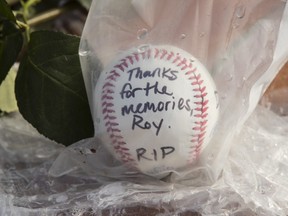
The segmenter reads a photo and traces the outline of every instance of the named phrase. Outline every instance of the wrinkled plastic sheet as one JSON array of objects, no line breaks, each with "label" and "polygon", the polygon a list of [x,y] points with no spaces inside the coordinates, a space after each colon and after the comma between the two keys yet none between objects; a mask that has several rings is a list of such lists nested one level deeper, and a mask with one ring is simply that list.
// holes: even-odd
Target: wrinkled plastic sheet
[{"label": "wrinkled plastic sheet", "polygon": [[278,116],[269,110],[259,106],[240,132],[233,140],[233,146],[229,158],[219,179],[214,185],[205,187],[194,187],[188,186],[190,181],[178,183],[168,183],[158,180],[149,181],[138,178],[119,181],[114,179],[102,184],[95,176],[76,168],[65,175],[58,177],[49,176],[49,169],[57,156],[65,147],[48,140],[40,135],[33,129],[28,124],[18,113],[0,118],[0,215],[26,216],[35,215],[151,215],[257,215],[288,215],[288,148],[287,144],[288,118]]}]

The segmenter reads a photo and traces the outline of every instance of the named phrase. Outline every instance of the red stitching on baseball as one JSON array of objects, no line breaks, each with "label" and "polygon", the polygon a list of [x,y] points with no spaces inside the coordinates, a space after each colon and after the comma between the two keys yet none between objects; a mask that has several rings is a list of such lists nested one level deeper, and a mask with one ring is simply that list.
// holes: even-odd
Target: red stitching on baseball
[{"label": "red stitching on baseball", "polygon": [[104,108],[102,113],[104,114],[109,113],[115,113],[115,111],[111,109],[109,109],[105,107],[106,108]]},{"label": "red stitching on baseball", "polygon": [[199,121],[195,122],[195,124],[203,126],[203,125],[207,124],[208,120],[203,120],[205,121]]},{"label": "red stitching on baseball", "polygon": [[[198,135],[196,138],[197,139],[192,139],[191,142],[202,143],[204,142],[204,138],[198,139]],[[191,148],[192,148],[192,147],[191,146]]]},{"label": "red stitching on baseball", "polygon": [[201,77],[200,73],[197,77],[194,73],[198,70],[197,69],[195,66],[195,68],[185,73],[185,75],[189,75],[193,74],[195,76],[190,77],[189,79],[195,80],[193,79],[197,80],[196,83],[197,83]]},{"label": "red stitching on baseball", "polygon": [[[123,162],[128,163],[128,166],[135,167],[136,167],[136,165],[134,159],[129,156],[132,156],[128,153],[126,152],[130,150],[129,149],[124,147],[127,143],[122,140],[124,139],[121,135],[121,131],[118,127],[119,125],[116,121],[117,118],[113,116],[107,115],[105,115],[104,120],[107,133],[109,134],[112,141],[113,149],[114,147],[115,151],[119,153],[120,157]],[[110,114],[116,111],[112,108],[114,108],[114,104],[110,102],[110,101],[114,99],[112,96],[115,91],[112,89],[116,86],[111,83],[116,82],[116,78],[120,76],[121,75],[115,71],[117,70],[113,70],[111,71],[110,71],[103,86],[103,90],[101,99],[102,101],[102,108],[103,106],[102,113],[105,114],[107,113]],[[134,55],[136,61],[140,60],[138,54],[133,53],[135,54],[132,56],[128,56],[121,60],[123,62],[113,67],[120,70],[124,73],[124,68],[128,68],[128,63],[132,64],[134,63],[133,58]]]},{"label": "red stitching on baseball", "polygon": [[[181,59],[180,54],[179,56],[178,52],[172,63],[179,67],[182,65],[185,65],[180,70],[184,70],[188,68],[191,69],[184,74],[190,77],[188,79],[194,81],[190,84],[197,87],[193,89],[194,92],[198,92],[201,94],[195,94],[194,98],[202,100],[194,103],[194,104],[198,106],[195,110],[196,111],[201,112],[199,113],[194,115],[194,117],[203,119],[206,121],[202,121],[198,127],[194,127],[191,129],[195,132],[197,132],[192,136],[197,138],[192,140],[197,142],[196,146],[191,146],[195,148],[194,149],[193,154],[191,154],[192,158],[188,160],[190,161],[194,161],[197,157],[198,159],[201,149],[202,144],[203,145],[204,141],[204,137],[206,133],[207,124],[208,120],[206,119],[208,115],[207,111],[208,111],[209,107],[207,106],[209,102],[209,100],[205,99],[208,93],[206,91],[206,87],[202,86],[205,80],[201,80],[201,74],[196,74],[197,70],[197,66],[193,68],[193,65],[190,61],[188,65],[187,63],[188,63],[187,59],[183,58]],[[167,53],[167,51],[163,49],[163,51],[162,49],[163,55]],[[167,58],[171,59],[172,57],[171,52],[170,54]],[[199,123],[198,121],[194,121],[195,124]],[[158,56],[158,52],[156,56],[154,57]]]},{"label": "red stitching on baseball", "polygon": [[117,139],[113,139],[112,142],[113,146],[117,144],[118,142],[118,140]]},{"label": "red stitching on baseball", "polygon": [[175,59],[172,63],[174,64],[178,62],[181,58],[178,54]]},{"label": "red stitching on baseball", "polygon": [[167,50],[162,50],[163,52],[161,56],[160,57],[161,61],[163,59],[168,52]]},{"label": "red stitching on baseball", "polygon": [[116,139],[122,139],[124,138],[120,135],[111,134],[110,137],[111,139],[115,138]]},{"label": "red stitching on baseball", "polygon": [[118,73],[114,70],[109,73],[112,74],[105,79],[107,80],[111,79],[111,80],[115,81],[116,77],[120,77],[120,74]]},{"label": "red stitching on baseball", "polygon": [[109,133],[110,132],[114,133],[115,132],[121,132],[121,130],[113,128],[114,127],[107,127],[107,130],[105,130]]},{"label": "red stitching on baseball", "polygon": [[203,101],[199,102],[194,102],[194,104],[199,105],[206,106],[208,104],[209,100],[204,101],[202,102]]},{"label": "red stitching on baseball", "polygon": [[103,90],[102,92],[103,96],[105,93],[108,97],[110,94],[116,93],[114,91],[110,89],[105,89],[107,90]]},{"label": "red stitching on baseball", "polygon": [[199,118],[205,119],[208,115],[207,113],[205,114],[195,114],[194,117]]},{"label": "red stitching on baseball", "polygon": [[196,95],[193,97],[198,98],[202,98],[206,96],[207,96],[208,93],[203,93],[199,95]]},{"label": "red stitching on baseball", "polygon": [[205,85],[203,88],[197,88],[193,89],[193,91],[198,92],[199,92],[203,93],[206,89]]},{"label": "red stitching on baseball", "polygon": [[122,61],[122,65],[124,65],[124,67],[128,67],[127,61],[127,57],[125,57],[125,58],[120,61]]},{"label": "red stitching on baseball", "polygon": [[134,64],[133,57],[131,56],[127,56],[128,61],[129,59],[130,64]]},{"label": "red stitching on baseball", "polygon": [[168,61],[172,60],[171,59],[174,55],[175,54],[171,51],[167,58]]},{"label": "red stitching on baseball", "polygon": [[118,145],[126,145],[127,143],[123,141],[122,142],[118,142]]},{"label": "red stitching on baseball", "polygon": [[116,65],[115,68],[118,69],[119,69],[123,72],[124,72],[124,68],[122,64],[118,65]]},{"label": "red stitching on baseball", "polygon": [[186,68],[189,66],[185,63],[187,63],[187,59],[185,58],[182,59],[182,61],[180,57],[179,61],[180,59],[180,63],[176,66],[179,67],[184,64],[184,66],[180,69],[183,70],[182,68]]},{"label": "red stitching on baseball", "polygon": [[148,54],[147,58],[150,59],[151,55],[151,49],[148,49]]},{"label": "red stitching on baseball", "polygon": [[106,82],[103,87],[103,89],[109,87],[115,87],[112,83],[108,82]]},{"label": "red stitching on baseball", "polygon": [[159,49],[155,48],[155,53],[154,58],[157,58],[160,52]]},{"label": "red stitching on baseball", "polygon": [[117,150],[121,149],[123,151],[129,151],[129,149],[127,148],[121,147],[120,145],[116,145],[118,146],[113,147]]},{"label": "red stitching on baseball", "polygon": [[106,94],[102,95],[102,98],[100,99],[105,100],[103,99],[113,100],[114,98],[113,97]]},{"label": "red stitching on baseball", "polygon": [[102,106],[104,106],[108,108],[111,107],[115,106],[114,105],[113,103],[110,103],[106,101],[105,100],[102,104]]},{"label": "red stitching on baseball", "polygon": [[197,131],[201,131],[202,132],[206,130],[206,129],[207,128],[202,125],[198,127],[193,127],[192,129]]},{"label": "red stitching on baseball", "polygon": [[108,120],[107,119],[111,120],[115,120],[118,119],[114,116],[106,115],[105,117],[104,115],[104,120]]},{"label": "red stitching on baseball", "polygon": [[200,81],[193,82],[190,84],[194,85],[201,84],[199,85],[203,84],[204,80],[200,80]]},{"label": "red stitching on baseball", "polygon": [[139,61],[139,54],[137,53],[135,53],[133,54],[137,62]]},{"label": "red stitching on baseball", "polygon": [[208,93],[206,91],[206,86],[202,86],[204,82],[205,81],[201,79],[201,74],[196,74],[197,72],[197,67],[193,68],[193,64],[190,62],[189,66],[187,67],[192,69],[185,73],[188,77],[189,75],[189,80],[192,80],[191,85],[197,87],[192,90],[201,94],[195,94],[194,98],[199,99],[201,100],[193,103],[198,106],[194,110],[200,113],[195,114],[194,117],[202,119],[202,121],[197,121],[193,122],[198,126],[192,128],[192,130],[197,132],[193,135],[194,139],[191,140],[192,143],[196,143],[196,146],[191,146],[192,152],[190,153],[191,157],[192,158],[188,161],[193,162],[198,158],[201,151],[201,148],[204,142],[207,126],[208,120],[206,119],[208,115],[207,111],[208,111],[209,107],[208,106],[209,100],[205,99]]},{"label": "red stitching on baseball", "polygon": [[140,53],[142,57],[142,59],[145,59],[146,57],[146,52],[145,51],[141,53]]},{"label": "red stitching on baseball", "polygon": [[107,125],[112,126],[119,126],[119,124],[115,122],[109,121],[108,120],[105,124],[105,126],[109,126]]},{"label": "red stitching on baseball", "polygon": [[116,81],[116,79],[115,75],[110,75],[110,76],[106,78],[108,79],[112,79],[110,80]]}]

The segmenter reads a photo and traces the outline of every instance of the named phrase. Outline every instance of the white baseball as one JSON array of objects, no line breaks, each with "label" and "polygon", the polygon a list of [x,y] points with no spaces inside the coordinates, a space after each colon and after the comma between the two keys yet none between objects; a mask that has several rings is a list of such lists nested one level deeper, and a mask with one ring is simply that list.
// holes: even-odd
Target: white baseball
[{"label": "white baseball", "polygon": [[208,144],[218,117],[218,108],[217,93],[214,82],[209,73],[200,62],[184,50],[170,46],[154,46],[150,45],[140,49],[134,48],[122,53],[114,59],[111,64],[102,71],[96,85],[94,95],[95,104],[94,113],[96,117],[95,126],[96,136],[100,137],[104,144],[115,157],[129,166],[133,167],[146,174],[153,176],[159,176],[194,163],[199,157],[203,148]]}]

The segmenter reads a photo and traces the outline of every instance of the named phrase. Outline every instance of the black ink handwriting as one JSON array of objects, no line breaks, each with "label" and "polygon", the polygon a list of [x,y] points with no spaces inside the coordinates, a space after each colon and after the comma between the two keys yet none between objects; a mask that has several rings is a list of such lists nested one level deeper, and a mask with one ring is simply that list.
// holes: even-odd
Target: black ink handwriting
[{"label": "black ink handwriting", "polygon": [[[139,161],[143,160],[154,161],[152,160],[156,161],[158,160],[158,156],[159,154],[161,155],[161,159],[165,159],[168,155],[172,154],[175,150],[175,148],[171,146],[164,146],[157,150],[158,149],[153,149],[149,151],[145,148],[140,148],[136,149],[137,159]],[[152,154],[153,158],[149,158],[151,157]],[[160,149],[160,154],[159,152]]]},{"label": "black ink handwriting", "polygon": [[189,112],[191,117],[193,114],[193,109],[191,103],[192,103],[190,99],[188,99],[180,98],[177,102],[177,100],[153,102],[148,102],[139,103],[135,104],[125,105],[121,108],[121,115],[123,116],[131,114],[141,114],[149,112],[153,112],[154,113],[159,112],[172,111],[176,109],[176,108],[181,111],[181,110],[185,110]]},{"label": "black ink handwriting", "polygon": [[129,77],[129,79],[127,80],[131,81],[133,77],[135,79],[152,78],[157,77],[162,78],[166,78],[171,81],[173,81],[177,79],[178,78],[177,75],[178,71],[174,70],[173,70],[170,68],[157,68],[153,70],[149,71],[150,70],[143,71],[139,66],[128,71]]},{"label": "black ink handwriting", "polygon": [[174,94],[171,92],[169,92],[167,86],[163,85],[165,86],[160,87],[158,82],[156,82],[153,84],[152,84],[149,82],[147,82],[145,87],[143,88],[135,87],[135,88],[129,83],[125,83],[120,93],[121,99],[125,99],[134,98],[136,97],[136,92],[143,91],[145,92],[145,96],[149,97],[151,93],[152,94],[158,95],[156,94],[172,96]]},{"label": "black ink handwriting", "polygon": [[144,130],[148,130],[152,128],[152,127],[156,129],[156,136],[158,136],[162,125],[163,123],[163,119],[160,120],[159,123],[154,121],[150,122],[149,121],[145,121],[144,118],[138,115],[134,115],[133,117],[132,126],[132,130],[135,130],[136,127],[140,128]]}]

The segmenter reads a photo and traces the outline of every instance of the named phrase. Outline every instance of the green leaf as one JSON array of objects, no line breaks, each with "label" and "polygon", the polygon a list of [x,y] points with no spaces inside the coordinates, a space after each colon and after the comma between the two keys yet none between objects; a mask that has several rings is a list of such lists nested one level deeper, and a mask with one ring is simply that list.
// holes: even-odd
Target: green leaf
[{"label": "green leaf", "polygon": [[0,87],[0,110],[8,113],[11,112],[15,111],[18,109],[14,91],[16,72],[17,72],[15,67],[12,67],[5,79]]},{"label": "green leaf", "polygon": [[14,15],[9,6],[5,0],[0,0],[0,18],[5,19],[7,19],[15,23],[16,23],[16,19]]},{"label": "green leaf", "polygon": [[22,47],[23,41],[23,39],[22,34],[20,30],[16,28],[15,24],[7,20],[2,20],[2,22],[0,20],[0,25],[2,24],[2,31],[0,27],[0,85],[3,80],[4,80],[10,69],[16,60]]},{"label": "green leaf", "polygon": [[16,81],[15,91],[19,110],[25,119],[29,122],[41,133],[49,138],[65,145],[69,145],[79,140],[93,136],[93,124],[81,70],[78,53],[78,49],[80,40],[78,37],[71,36],[60,33],[45,31],[31,33],[31,39],[28,48],[28,53],[21,62]]}]

